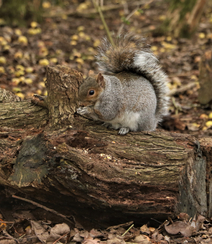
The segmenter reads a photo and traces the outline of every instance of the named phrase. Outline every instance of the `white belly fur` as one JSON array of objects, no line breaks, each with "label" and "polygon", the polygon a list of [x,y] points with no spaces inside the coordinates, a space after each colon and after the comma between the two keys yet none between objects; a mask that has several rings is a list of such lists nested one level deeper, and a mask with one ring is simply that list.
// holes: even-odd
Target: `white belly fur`
[{"label": "white belly fur", "polygon": [[118,129],[122,127],[126,127],[130,128],[131,131],[137,131],[138,127],[138,122],[140,121],[140,117],[141,115],[137,112],[130,112],[126,111],[120,116],[118,116],[114,119],[110,121],[107,122],[110,123],[114,129]]}]

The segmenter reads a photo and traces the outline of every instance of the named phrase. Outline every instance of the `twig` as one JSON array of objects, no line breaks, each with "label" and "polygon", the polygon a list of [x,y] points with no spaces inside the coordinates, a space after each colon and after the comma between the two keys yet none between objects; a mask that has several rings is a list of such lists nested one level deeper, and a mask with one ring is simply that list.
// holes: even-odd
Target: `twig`
[{"label": "twig", "polygon": [[130,222],[125,223],[113,226],[109,226],[106,230],[115,229],[122,227],[128,226],[134,223],[132,222],[134,221],[130,221]]},{"label": "twig", "polygon": [[129,233],[129,230],[135,225],[133,224],[121,235],[124,236],[128,231]]},{"label": "twig", "polygon": [[152,218],[150,219],[160,224],[162,224],[160,220],[159,222],[157,219]]},{"label": "twig", "polygon": [[[141,6],[137,6],[125,19],[125,20],[129,20],[140,7]],[[124,22],[120,27],[118,31],[118,36],[121,34],[122,30],[124,27]],[[151,4],[154,0],[150,0],[149,2],[143,4],[146,5]]]},{"label": "twig", "polygon": [[106,23],[100,7],[101,6],[97,5],[96,0],[92,0],[95,8],[96,8],[100,16],[101,20],[103,24],[109,40],[113,47],[114,46],[116,45],[114,43],[108,27]]},{"label": "twig", "polygon": [[8,224],[14,224],[16,222],[12,221],[8,221],[0,220],[0,224],[1,223],[5,224],[3,223]]},{"label": "twig", "polygon": [[70,233],[68,232],[58,238],[53,244],[55,244],[61,239]]},{"label": "twig", "polygon": [[159,230],[163,227],[165,226],[163,225],[167,225],[169,222],[170,221],[166,220],[156,229]]},{"label": "twig", "polygon": [[129,14],[129,10],[127,1],[124,0],[123,2],[123,6],[124,12],[126,15]]},{"label": "twig", "polygon": [[100,5],[102,9],[103,6],[103,1],[105,0],[100,0]]},{"label": "twig", "polygon": [[[132,17],[130,16],[134,16],[133,15],[139,8],[140,7],[136,7],[125,19],[126,20],[128,20]],[[125,26],[123,22],[118,31],[118,36],[121,34],[122,30],[124,27]]]},{"label": "twig", "polygon": [[5,235],[8,239],[12,239],[13,240],[17,243],[19,243],[17,239],[10,235],[7,231],[3,229],[2,231],[3,235]]},{"label": "twig", "polygon": [[191,82],[193,83],[190,83],[180,87],[181,88],[174,89],[169,92],[169,96],[172,96],[177,94],[182,93],[196,86],[196,82]]},{"label": "twig", "polygon": [[12,195],[12,197],[23,201],[28,202],[40,208],[42,208],[46,210],[47,211],[52,212],[52,213],[61,217],[67,221],[72,224],[76,224],[72,222],[74,221],[69,220],[65,215],[61,214],[54,210],[40,204],[31,200],[17,196],[16,195]]}]

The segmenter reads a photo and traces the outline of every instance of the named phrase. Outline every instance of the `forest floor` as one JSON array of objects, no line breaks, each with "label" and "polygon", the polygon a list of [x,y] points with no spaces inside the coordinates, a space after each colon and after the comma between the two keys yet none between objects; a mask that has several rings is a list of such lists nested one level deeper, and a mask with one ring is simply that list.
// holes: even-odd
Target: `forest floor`
[{"label": "forest floor", "polygon": [[[0,29],[0,88],[11,90],[23,99],[30,99],[33,94],[46,95],[45,80],[45,66],[58,64],[65,65],[82,72],[85,77],[90,69],[98,73],[95,61],[95,56],[101,40],[106,34],[98,14],[92,12],[94,7],[88,1],[78,4],[78,0],[64,7],[47,6],[43,23],[29,22],[27,27],[11,27],[2,23]],[[172,93],[170,108],[170,116],[162,123],[161,127],[166,130],[191,134],[199,137],[212,135],[212,110],[210,104],[203,106],[198,102],[199,76],[199,66],[202,58],[211,51],[212,31],[212,9],[208,8],[203,15],[196,32],[191,39],[175,38],[170,34],[165,35],[157,31],[166,16],[168,6],[159,0],[147,5],[141,6],[142,11],[136,11],[123,28],[123,32],[133,32],[145,36],[153,51],[160,61],[162,67],[169,77],[169,86]],[[32,222],[27,209],[23,209],[22,205],[22,214],[13,212],[21,208],[14,205],[17,200],[13,200],[10,210],[1,206],[0,211],[4,221],[0,222],[0,243],[39,243],[49,240],[45,243],[123,243],[127,242],[134,243],[212,243],[212,220],[206,220],[194,228],[196,232],[191,235],[182,231],[187,227],[191,228],[191,223],[184,219],[178,221],[174,229],[178,228],[177,235],[164,229],[164,224],[158,229],[147,225],[140,227],[132,227],[126,234],[122,235],[131,225],[129,223],[103,230],[86,231],[76,227],[70,231],[67,226],[58,224],[52,232],[48,231],[48,235],[42,236],[43,231],[49,224],[40,217],[34,217]],[[111,32],[117,33],[122,25],[125,17],[135,9],[132,3],[125,9],[121,4],[113,4],[114,8],[104,12],[105,18]],[[5,216],[12,216],[17,220],[10,222],[5,221]],[[177,89],[190,86],[182,91]],[[68,229],[70,235],[65,235]]]}]

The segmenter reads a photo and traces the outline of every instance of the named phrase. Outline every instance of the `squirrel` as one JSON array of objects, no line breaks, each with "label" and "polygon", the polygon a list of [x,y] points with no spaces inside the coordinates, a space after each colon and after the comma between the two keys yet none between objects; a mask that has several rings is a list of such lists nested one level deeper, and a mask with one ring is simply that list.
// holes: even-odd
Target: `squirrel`
[{"label": "squirrel", "polygon": [[169,102],[167,82],[168,80],[167,76],[162,70],[158,62],[158,59],[154,56],[149,47],[145,42],[145,39],[137,35],[129,34],[118,36],[115,41],[115,46],[111,45],[109,41],[105,38],[99,48],[98,56],[96,56],[99,69],[105,74],[92,75],[87,77],[79,88],[78,96],[78,100],[81,107],[77,108],[77,113],[91,119],[98,121],[102,121],[107,128],[119,129],[118,134],[124,135],[131,131],[152,131],[156,129],[158,122],[162,121],[163,116],[168,115],[168,106]]}]

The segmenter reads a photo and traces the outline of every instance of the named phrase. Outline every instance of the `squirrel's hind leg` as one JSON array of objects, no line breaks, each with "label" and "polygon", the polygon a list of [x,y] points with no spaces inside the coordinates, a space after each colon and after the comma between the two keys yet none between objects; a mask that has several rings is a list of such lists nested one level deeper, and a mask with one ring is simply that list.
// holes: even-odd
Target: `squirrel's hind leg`
[{"label": "squirrel's hind leg", "polygon": [[119,130],[118,134],[123,135],[127,134],[129,132],[129,128],[125,127],[120,127],[120,125],[118,124],[113,125],[109,123],[105,122],[101,125],[109,129],[115,129],[115,130],[119,129]]},{"label": "squirrel's hind leg", "polygon": [[130,130],[128,127],[122,127],[121,129],[120,127],[118,134],[123,135],[127,134]]},{"label": "squirrel's hind leg", "polygon": [[113,129],[112,125],[109,123],[105,122],[101,125],[103,126],[110,129]]}]

